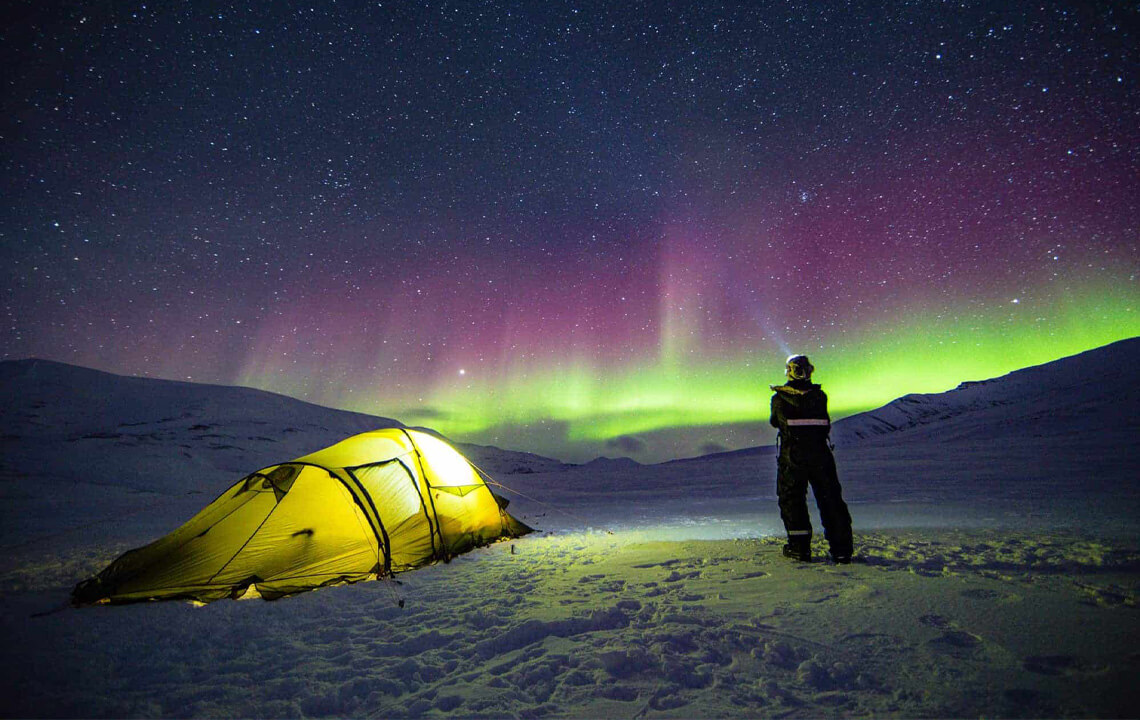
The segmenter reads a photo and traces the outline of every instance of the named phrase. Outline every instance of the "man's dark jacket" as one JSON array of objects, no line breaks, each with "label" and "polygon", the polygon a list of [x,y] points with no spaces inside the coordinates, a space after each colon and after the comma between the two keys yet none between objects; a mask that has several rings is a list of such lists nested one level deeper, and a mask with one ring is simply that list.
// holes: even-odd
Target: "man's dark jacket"
[{"label": "man's dark jacket", "polygon": [[770,424],[780,431],[781,456],[796,465],[822,465],[830,455],[828,444],[830,421],[827,407],[828,400],[820,385],[804,380],[792,380],[785,385],[774,388],[776,394],[772,395]]}]

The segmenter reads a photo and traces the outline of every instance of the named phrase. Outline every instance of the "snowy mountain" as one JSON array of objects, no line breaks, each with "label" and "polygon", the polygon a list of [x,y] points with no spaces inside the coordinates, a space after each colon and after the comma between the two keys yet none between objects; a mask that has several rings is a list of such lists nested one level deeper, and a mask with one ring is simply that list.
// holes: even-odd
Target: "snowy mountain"
[{"label": "snowy mountain", "polygon": [[[323,407],[278,394],[252,389],[123,376],[50,361],[34,359],[0,362],[0,439],[18,446],[41,444],[67,448],[67,453],[44,453],[49,464],[52,455],[64,457],[112,452],[118,461],[146,456],[147,475],[153,474],[155,457],[145,449],[158,449],[157,457],[171,457],[181,469],[187,463],[228,473],[242,473],[319,449],[357,433],[379,428],[403,426],[398,420]],[[491,447],[458,444],[477,464],[481,461],[498,472],[531,472],[561,469],[565,464],[549,458]],[[161,483],[165,479],[149,477],[144,481]],[[126,475],[135,463],[127,461]]]},{"label": "snowy mountain", "polygon": [[[50,534],[53,528],[82,526],[96,517],[122,517],[158,503],[174,507],[174,515],[188,515],[244,474],[271,464],[295,458],[370,429],[402,426],[398,420],[322,407],[277,394],[251,389],[122,376],[45,360],[33,359],[0,363],[0,544]],[[526,453],[459,444],[460,449],[483,469],[495,474],[560,470],[566,467],[562,462]],[[154,531],[171,522],[156,515]]]},{"label": "snowy mountain", "polygon": [[576,470],[597,471],[628,470],[642,467],[642,464],[628,457],[613,458],[602,456],[572,468]]},{"label": "snowy mountain", "polygon": [[[115,455],[117,462],[127,462],[124,473],[133,474],[136,463],[130,460],[145,457],[146,473],[138,479],[145,483],[165,482],[161,474],[154,472],[154,460],[167,456],[183,467],[187,462],[200,468],[231,472],[249,472],[251,462],[256,465],[292,458],[350,435],[374,428],[402,425],[396,420],[325,408],[281,395],[250,389],[122,376],[56,362],[33,359],[0,363],[0,434],[19,451],[35,451],[45,444],[63,450],[60,457]],[[43,460],[51,464],[50,452]]]},{"label": "snowy mountain", "polygon": [[1078,434],[1085,439],[1136,438],[1140,422],[1140,338],[1131,338],[1083,353],[980,382],[964,382],[952,391],[935,394],[910,394],[897,399],[880,408],[836,421],[832,435],[838,446],[865,441],[895,441],[901,438],[938,438],[944,441],[964,439],[1031,437],[1070,437]]},{"label": "snowy mountain", "polygon": [[[400,425],[399,421],[326,408],[258,390],[126,377],[39,359],[0,362],[0,546],[98,522],[98,531],[114,536],[115,524],[105,521],[161,505],[170,512],[142,514],[149,519],[130,525],[138,534],[152,536],[168,531],[173,519],[184,519],[244,473],[322,448],[353,434],[378,427]],[[1061,498],[1090,490],[1135,489],[1140,452],[1140,339],[1135,338],[983,382],[966,383],[947,393],[904,396],[881,408],[838,421],[833,432],[845,491],[854,502],[959,497],[968,488],[1007,497],[1036,493]],[[544,517],[548,504],[578,507],[573,524],[607,523],[667,514],[686,522],[694,515],[713,517],[750,512],[773,499],[774,447],[760,447],[643,467],[628,459],[600,459],[579,467],[533,454],[465,444],[457,445],[474,463],[524,496],[514,498],[522,516]]]}]

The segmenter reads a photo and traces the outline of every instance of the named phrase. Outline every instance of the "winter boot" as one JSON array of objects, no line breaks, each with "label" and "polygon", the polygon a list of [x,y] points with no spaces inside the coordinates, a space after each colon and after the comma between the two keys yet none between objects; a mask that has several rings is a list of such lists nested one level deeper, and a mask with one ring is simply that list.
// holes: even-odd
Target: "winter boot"
[{"label": "winter boot", "polygon": [[812,559],[810,545],[787,543],[782,547],[782,554],[786,557],[801,562],[811,563]]}]

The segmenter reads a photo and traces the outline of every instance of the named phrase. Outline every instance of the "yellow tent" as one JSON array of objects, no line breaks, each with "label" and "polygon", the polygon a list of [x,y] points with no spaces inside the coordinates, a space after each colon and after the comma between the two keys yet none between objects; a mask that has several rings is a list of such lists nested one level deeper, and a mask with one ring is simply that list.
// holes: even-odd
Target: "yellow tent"
[{"label": "yellow tent", "polygon": [[471,464],[445,442],[427,433],[394,427],[356,435],[327,448],[283,464],[271,466],[243,478],[181,527],[148,545],[127,552],[93,578],[78,584],[71,595],[75,605],[116,603],[163,599],[185,599],[206,602],[228,597],[275,598],[324,586],[374,579],[439,561],[502,538],[519,536],[532,530],[507,513]]}]

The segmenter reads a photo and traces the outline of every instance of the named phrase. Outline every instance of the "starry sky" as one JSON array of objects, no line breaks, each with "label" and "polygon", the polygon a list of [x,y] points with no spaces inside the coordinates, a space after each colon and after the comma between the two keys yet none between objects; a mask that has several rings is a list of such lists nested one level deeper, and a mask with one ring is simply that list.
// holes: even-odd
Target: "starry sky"
[{"label": "starry sky", "polygon": [[896,2],[263,2],[27,2],[5,2],[2,41],[0,252],[3,358],[41,357],[132,375],[247,386],[435,428],[458,440],[531,451],[572,461],[622,455],[649,462],[769,443],[768,384],[780,382],[787,353],[808,353],[837,417],[872,408],[909,392],[936,392],[1139,334],[1140,192],[1139,9],[1131,3]]}]

